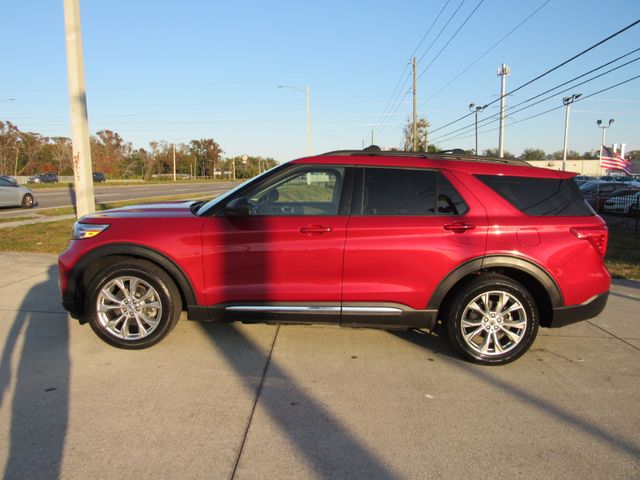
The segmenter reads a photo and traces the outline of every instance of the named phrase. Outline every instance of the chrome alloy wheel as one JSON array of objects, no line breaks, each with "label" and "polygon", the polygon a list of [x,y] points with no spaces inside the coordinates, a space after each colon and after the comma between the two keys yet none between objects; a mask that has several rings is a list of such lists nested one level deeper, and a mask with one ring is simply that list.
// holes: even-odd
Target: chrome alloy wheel
[{"label": "chrome alloy wheel", "polygon": [[147,282],[137,277],[129,276],[121,276],[113,279],[104,285],[97,296],[96,305],[98,321],[104,330],[115,337],[125,340],[138,340],[149,336],[157,327],[162,317],[162,305],[158,292]]},{"label": "chrome alloy wheel", "polygon": [[525,336],[527,325],[527,315],[524,307],[516,297],[504,291],[497,290],[482,293],[469,302],[463,312],[461,323],[462,337],[469,347],[480,354],[490,356],[501,355],[515,348]]}]

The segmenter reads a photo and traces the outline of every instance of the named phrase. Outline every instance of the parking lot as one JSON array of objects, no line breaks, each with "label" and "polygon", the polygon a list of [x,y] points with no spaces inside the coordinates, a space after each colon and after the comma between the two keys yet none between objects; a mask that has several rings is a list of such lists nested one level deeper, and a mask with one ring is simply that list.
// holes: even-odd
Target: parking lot
[{"label": "parking lot", "polygon": [[55,255],[0,254],[3,275],[0,282],[0,466],[6,479],[166,478],[249,479],[338,479],[357,478],[456,479],[493,478],[623,479],[640,478],[640,321],[640,282],[616,281],[606,309],[599,318],[557,330],[542,329],[531,350],[517,362],[501,367],[479,367],[458,359],[442,338],[421,332],[392,332],[322,326],[220,325],[181,321],[167,339],[147,351],[124,351],[107,346],[86,326],[69,319],[59,303]]}]

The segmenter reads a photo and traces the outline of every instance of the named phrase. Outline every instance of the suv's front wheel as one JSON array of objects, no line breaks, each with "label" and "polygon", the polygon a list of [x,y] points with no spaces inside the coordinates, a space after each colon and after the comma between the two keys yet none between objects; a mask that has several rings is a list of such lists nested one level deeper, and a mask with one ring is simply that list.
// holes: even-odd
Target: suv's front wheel
[{"label": "suv's front wheel", "polygon": [[491,273],[482,275],[465,285],[455,298],[449,311],[447,322],[448,334],[453,346],[472,362],[482,364],[504,364],[516,359],[526,352],[535,339],[538,328],[538,311],[533,297],[523,285],[504,275]]},{"label": "suv's front wheel", "polygon": [[132,259],[112,266],[99,273],[91,282],[87,291],[86,310],[91,327],[101,339],[114,346],[122,348],[139,349],[151,346],[158,342],[168,334],[178,321],[181,311],[181,297],[174,282],[165,271],[153,264],[145,261]]}]

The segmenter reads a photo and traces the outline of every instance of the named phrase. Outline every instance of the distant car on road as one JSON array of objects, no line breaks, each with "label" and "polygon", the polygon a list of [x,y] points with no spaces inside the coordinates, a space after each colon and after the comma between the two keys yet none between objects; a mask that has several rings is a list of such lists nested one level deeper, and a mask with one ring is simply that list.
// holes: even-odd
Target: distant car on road
[{"label": "distant car on road", "polygon": [[58,176],[54,173],[47,173],[37,174],[33,176],[28,178],[28,183],[58,183]]},{"label": "distant car on road", "polygon": [[22,206],[24,208],[31,208],[37,204],[35,194],[29,189],[19,185],[14,181],[2,176],[0,179],[0,207]]},{"label": "distant car on road", "polygon": [[95,182],[102,183],[106,182],[106,175],[105,177],[104,173],[98,172],[94,172],[93,175],[93,181]]}]

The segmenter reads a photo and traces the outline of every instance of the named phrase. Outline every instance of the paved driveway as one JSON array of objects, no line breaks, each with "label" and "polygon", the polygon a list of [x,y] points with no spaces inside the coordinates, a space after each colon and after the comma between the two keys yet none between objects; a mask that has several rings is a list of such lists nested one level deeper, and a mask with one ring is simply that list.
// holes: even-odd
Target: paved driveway
[{"label": "paved driveway", "polygon": [[154,348],[141,351],[120,351],[101,342],[88,327],[68,319],[58,302],[55,256],[0,253],[0,348],[0,469],[8,479],[164,478],[169,479],[300,479],[396,478],[419,479],[621,479],[640,478],[640,283],[615,284],[607,310],[597,319],[558,330],[542,330],[528,355],[506,367],[479,367],[457,359],[443,339],[419,333],[348,329],[318,326],[218,325],[181,321],[168,338]]}]

